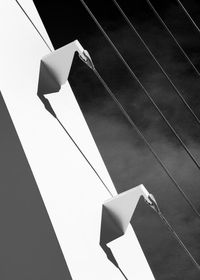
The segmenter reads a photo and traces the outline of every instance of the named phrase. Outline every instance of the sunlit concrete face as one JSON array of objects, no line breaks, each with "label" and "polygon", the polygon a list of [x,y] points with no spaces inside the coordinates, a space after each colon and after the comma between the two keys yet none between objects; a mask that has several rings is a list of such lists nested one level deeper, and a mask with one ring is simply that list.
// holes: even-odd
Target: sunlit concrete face
[{"label": "sunlit concrete face", "polygon": [[[65,132],[52,115],[47,112],[37,95],[40,62],[43,57],[48,54],[49,50],[15,1],[11,0],[1,0],[0,5],[0,32],[1,36],[0,55],[0,89],[23,147],[51,221],[67,264],[73,279],[79,280],[86,279],[124,279],[117,269],[109,262],[99,244],[102,205],[105,200],[109,199],[110,195]],[[67,82],[60,92],[47,96],[58,116],[108,186],[111,193],[116,194],[114,187],[79,108],[69,84]],[[130,227],[122,243],[112,247],[119,259],[122,251],[124,261],[123,266],[130,263],[130,256],[134,267],[129,274],[137,279],[154,279],[134,233]],[[32,1],[20,1],[38,28],[48,41],[50,41],[35,10]],[[123,254],[125,245],[129,244],[135,249]]]}]

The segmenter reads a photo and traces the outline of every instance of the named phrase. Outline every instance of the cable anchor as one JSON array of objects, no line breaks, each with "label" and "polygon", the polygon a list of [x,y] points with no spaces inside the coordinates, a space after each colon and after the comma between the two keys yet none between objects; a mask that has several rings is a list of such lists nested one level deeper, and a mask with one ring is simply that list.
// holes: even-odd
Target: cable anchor
[{"label": "cable anchor", "polygon": [[93,70],[95,70],[95,67],[93,62],[87,50],[85,50],[81,53],[83,54],[79,54],[79,58],[90,68]]},{"label": "cable anchor", "polygon": [[146,198],[145,201],[154,211],[160,215],[161,213],[160,209],[156,201],[154,196],[151,194],[148,195],[148,201]]}]

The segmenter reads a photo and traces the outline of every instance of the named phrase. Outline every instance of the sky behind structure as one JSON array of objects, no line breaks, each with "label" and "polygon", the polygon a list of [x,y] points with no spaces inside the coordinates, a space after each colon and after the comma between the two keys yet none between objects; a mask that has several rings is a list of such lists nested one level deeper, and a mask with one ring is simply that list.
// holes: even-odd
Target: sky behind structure
[{"label": "sky behind structure", "polygon": [[[70,82],[79,103],[117,189],[120,192],[142,183],[154,194],[163,212],[179,234],[194,256],[200,261],[199,244],[200,220],[198,220],[137,135],[129,126],[90,69],[86,66],[76,57],[70,76]],[[119,98],[169,169],[199,210],[200,210],[200,191],[199,186],[200,172],[182,148],[153,107],[140,88],[117,57],[81,4],[79,0],[66,4],[66,1],[48,2],[48,7],[39,1],[34,1],[40,14],[55,48],[60,47],[75,39],[79,40],[92,57],[96,67],[113,91]],[[147,89],[181,137],[200,162],[199,143],[200,127],[176,95],[169,83],[138,39],[122,18],[111,0],[109,1],[87,1],[87,3]],[[123,1],[118,2],[127,14],[176,85],[196,113],[200,117],[199,109],[200,101],[199,97],[200,83],[200,78],[194,71],[153,13],[145,0]],[[157,280],[188,279],[194,280],[199,278],[199,273],[171,235],[152,211],[140,204],[133,220],[133,225]],[[156,8],[199,70],[199,55],[200,35],[195,29],[177,4],[177,0],[171,1],[152,1]],[[198,17],[200,6],[198,1],[182,1],[194,19],[199,24]]]}]

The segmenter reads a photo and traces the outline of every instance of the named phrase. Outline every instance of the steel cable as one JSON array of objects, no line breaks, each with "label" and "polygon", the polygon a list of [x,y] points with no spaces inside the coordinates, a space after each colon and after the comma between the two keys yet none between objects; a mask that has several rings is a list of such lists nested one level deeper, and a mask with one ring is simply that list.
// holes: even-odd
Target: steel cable
[{"label": "steel cable", "polygon": [[173,235],[176,240],[177,240],[180,245],[184,250],[185,252],[189,257],[192,261],[193,263],[200,272],[200,265],[198,263],[187,248],[180,238],[176,232],[164,216],[161,212],[157,214],[159,215],[159,216],[168,229]]},{"label": "steel cable", "polygon": [[153,195],[151,193],[148,197],[148,202],[145,198],[146,203],[156,212],[161,219],[164,224],[168,229],[174,237],[178,242],[180,246],[184,249],[185,252],[189,257],[198,270],[200,270],[200,266],[199,264],[187,248],[185,244],[183,243],[181,239],[178,235],[174,229],[167,220],[161,211]]},{"label": "steel cable", "polygon": [[184,6],[180,0],[177,0],[177,1],[185,13],[188,17],[189,19],[195,27],[200,34],[200,29],[189,13]]},{"label": "steel cable", "polygon": [[17,4],[28,19],[38,34],[43,41],[46,45],[48,49],[52,52],[52,49],[51,48],[40,32],[39,30],[29,16],[22,6],[19,2],[18,0],[15,0]]},{"label": "steel cable", "polygon": [[60,120],[56,117],[56,119],[63,129],[73,143],[81,154],[91,168],[94,172],[100,181],[103,185],[110,195],[112,198],[113,196],[113,195],[106,184],[105,183],[97,171],[86,156],[80,148],[79,146],[73,138],[68,131],[64,126]]}]

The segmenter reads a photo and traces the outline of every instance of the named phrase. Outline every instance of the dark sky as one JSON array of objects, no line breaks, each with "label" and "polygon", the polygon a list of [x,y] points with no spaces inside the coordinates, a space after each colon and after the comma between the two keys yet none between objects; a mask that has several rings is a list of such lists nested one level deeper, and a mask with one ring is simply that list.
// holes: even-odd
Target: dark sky
[{"label": "dark sky", "polygon": [[[191,252],[200,264],[200,221],[194,214],[136,133],[129,125],[97,79],[92,71],[88,68],[76,56],[69,79],[74,92],[116,187],[119,192],[123,191],[142,183],[156,198],[164,214],[173,226]],[[73,40],[78,39],[85,49],[89,51],[96,67],[109,86],[118,97],[127,110],[173,175],[200,212],[200,170],[195,166],[138,85],[121,62],[78,0],[68,1],[55,1],[34,1],[41,16],[55,48],[59,48]],[[94,1],[88,0],[87,3],[139,78],[196,158],[200,163],[199,140],[200,127],[177,96],[167,80],[164,76],[132,30],[127,25],[111,0],[103,1]],[[195,72],[152,12],[145,0],[138,0],[132,1],[122,0],[118,2],[127,14],[162,65],[199,118],[200,92],[200,78]],[[173,238],[153,211],[141,202],[134,216],[132,223],[154,274],[157,280],[199,279],[200,275],[188,257]],[[166,1],[152,1],[159,12],[197,68],[200,70],[199,56],[200,36],[175,0]],[[200,3],[196,0],[183,1],[183,3],[199,26]],[[57,279],[64,279],[62,275],[63,271]]]}]

